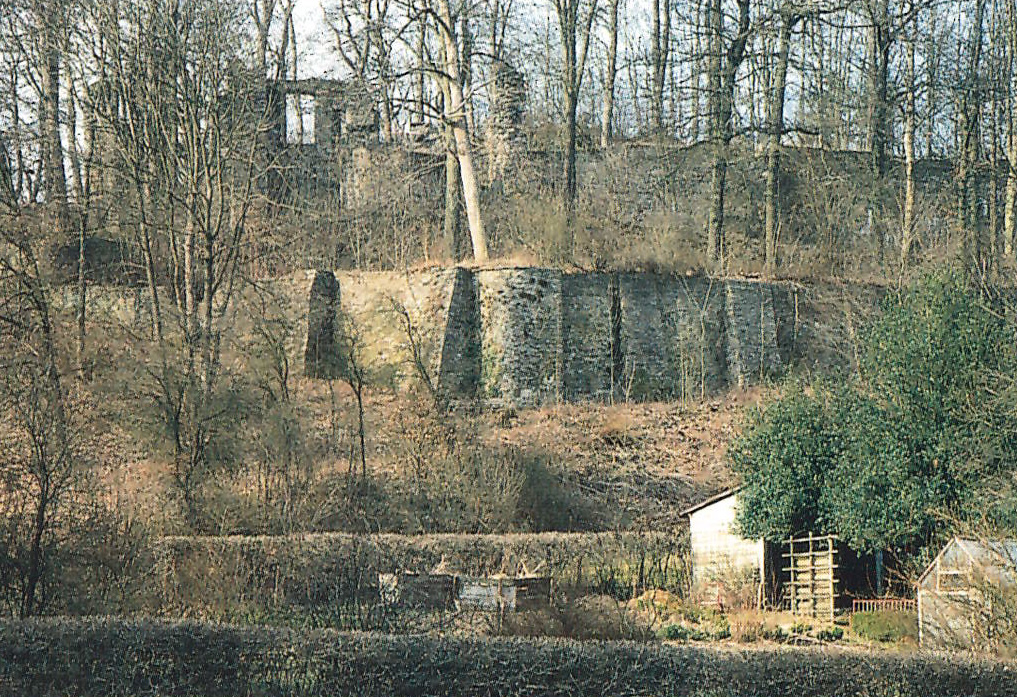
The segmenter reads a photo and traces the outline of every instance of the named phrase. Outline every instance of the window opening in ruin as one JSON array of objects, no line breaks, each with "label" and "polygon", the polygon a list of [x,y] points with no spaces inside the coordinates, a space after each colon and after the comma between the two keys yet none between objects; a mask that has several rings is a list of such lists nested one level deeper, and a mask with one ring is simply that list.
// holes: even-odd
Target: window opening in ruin
[{"label": "window opening in ruin", "polygon": [[306,144],[304,145],[315,144],[315,96],[311,94],[287,94],[286,99],[286,142],[291,145]]}]

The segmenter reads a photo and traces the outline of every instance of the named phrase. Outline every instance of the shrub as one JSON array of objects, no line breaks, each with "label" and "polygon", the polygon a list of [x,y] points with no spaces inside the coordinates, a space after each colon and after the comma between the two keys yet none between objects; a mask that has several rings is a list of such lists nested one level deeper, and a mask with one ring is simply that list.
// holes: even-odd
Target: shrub
[{"label": "shrub", "polygon": [[838,641],[842,639],[844,635],[843,627],[835,626],[823,628],[816,633],[816,637],[820,640],[829,642]]},{"label": "shrub", "polygon": [[680,624],[671,624],[664,627],[661,633],[662,638],[673,641],[698,641],[707,639],[706,634],[699,629]]},{"label": "shrub", "polygon": [[697,624],[675,623],[666,625],[662,630],[660,636],[665,639],[679,641],[696,641],[719,640],[731,638],[732,634],[729,622],[725,616],[717,614]]},{"label": "shrub", "polygon": [[850,624],[851,630],[861,638],[881,642],[895,642],[904,641],[917,642],[918,636],[917,617],[912,613],[893,611],[877,611],[873,612],[857,612],[852,614]]},{"label": "shrub", "polygon": [[691,695],[830,697],[903,695],[984,697],[1013,694],[1013,663],[955,657],[847,652],[834,649],[767,649],[746,652],[627,642],[534,641],[515,639],[469,639],[421,635],[405,637],[313,631],[272,630],[191,623],[159,623],[105,619],[84,621],[58,620],[0,624],[0,696],[151,697],[170,694],[180,697],[233,697],[244,694],[265,697],[411,697],[482,697],[496,694],[505,697],[590,697],[604,695],[673,697]]}]

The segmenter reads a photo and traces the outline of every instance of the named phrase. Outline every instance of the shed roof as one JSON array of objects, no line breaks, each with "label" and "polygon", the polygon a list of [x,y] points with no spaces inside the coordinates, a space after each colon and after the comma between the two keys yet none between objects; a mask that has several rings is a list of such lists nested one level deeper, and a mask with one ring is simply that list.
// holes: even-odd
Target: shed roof
[{"label": "shed roof", "polygon": [[953,537],[943,548],[918,579],[917,584],[922,584],[931,572],[948,551],[955,548],[960,550],[974,562],[985,568],[1000,570],[1012,576],[1017,570],[1017,539],[1004,539],[978,540],[971,538]]},{"label": "shed roof", "polygon": [[711,497],[691,507],[686,509],[681,512],[681,516],[688,516],[698,511],[728,498],[740,492],[744,486],[738,486],[726,490]]}]

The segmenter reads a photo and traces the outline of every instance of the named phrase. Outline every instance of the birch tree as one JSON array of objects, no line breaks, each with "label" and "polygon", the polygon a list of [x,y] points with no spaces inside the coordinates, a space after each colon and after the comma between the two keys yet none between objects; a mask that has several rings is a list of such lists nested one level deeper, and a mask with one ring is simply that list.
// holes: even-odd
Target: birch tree
[{"label": "birch tree", "polygon": [[468,128],[460,65],[461,58],[456,37],[451,0],[436,0],[436,25],[442,42],[444,62],[443,88],[448,96],[445,102],[444,118],[451,127],[455,143],[464,203],[466,208],[474,258],[477,262],[485,262],[488,258],[487,240],[480,206],[479,193]]}]

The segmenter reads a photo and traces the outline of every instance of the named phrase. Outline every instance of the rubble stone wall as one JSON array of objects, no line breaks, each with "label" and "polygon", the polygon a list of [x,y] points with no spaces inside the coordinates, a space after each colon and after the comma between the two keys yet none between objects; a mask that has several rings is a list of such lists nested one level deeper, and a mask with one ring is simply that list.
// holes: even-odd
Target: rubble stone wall
[{"label": "rubble stone wall", "polygon": [[[882,291],[876,287],[808,286],[793,283],[636,273],[570,273],[538,267],[465,268],[459,267],[395,272],[304,271],[247,288],[233,310],[232,330],[241,336],[281,335],[293,373],[314,378],[341,377],[351,354],[374,385],[399,389],[424,382],[453,399],[477,399],[490,407],[528,407],[551,403],[610,399],[625,401],[698,399],[731,387],[748,387],[795,365],[811,371],[850,363],[859,329],[878,308]],[[91,320],[119,323],[137,331],[151,321],[146,289],[90,287]],[[73,309],[73,289],[59,293],[58,300]]]}]

